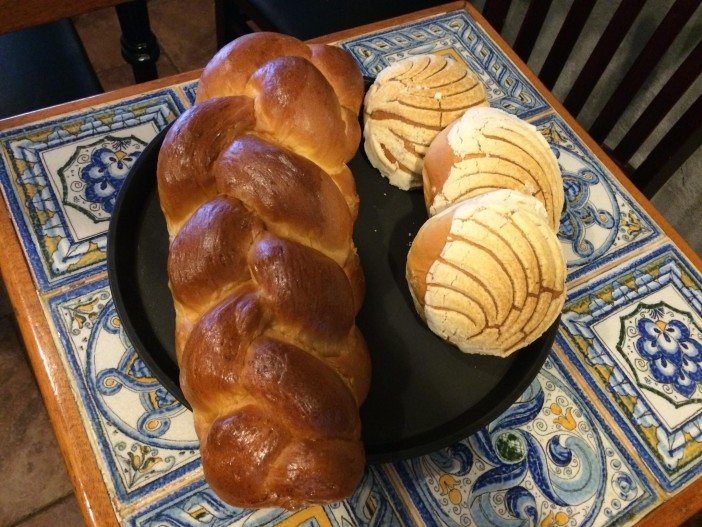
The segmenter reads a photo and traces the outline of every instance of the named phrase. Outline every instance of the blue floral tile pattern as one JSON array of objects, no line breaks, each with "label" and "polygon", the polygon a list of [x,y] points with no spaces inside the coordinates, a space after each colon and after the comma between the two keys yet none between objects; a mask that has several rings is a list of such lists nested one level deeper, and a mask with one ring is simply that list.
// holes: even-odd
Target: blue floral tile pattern
[{"label": "blue floral tile pattern", "polygon": [[176,401],[154,377],[138,356],[126,336],[116,313],[106,281],[102,280],[48,298],[47,306],[60,341],[64,361],[76,394],[80,400],[86,423],[91,427],[94,452],[103,466],[105,481],[123,504],[129,503],[200,467],[198,447],[190,412]]},{"label": "blue floral tile pattern", "polygon": [[565,368],[553,354],[537,378],[513,406],[484,429],[464,441],[430,455],[394,464],[394,469],[409,492],[412,502],[426,523],[450,526],[499,526],[524,525],[565,526],[608,525],[632,516],[654,503],[655,493],[628,454],[608,431],[606,426],[590,408],[583,394],[564,377]]},{"label": "blue floral tile pattern", "polygon": [[169,496],[135,513],[125,524],[131,527],[199,527],[203,525],[210,527],[238,526],[257,527],[277,525],[283,527],[349,527],[356,526],[381,527],[410,526],[409,520],[401,518],[396,509],[400,502],[392,503],[378,478],[376,469],[368,469],[362,481],[353,496],[347,500],[322,507],[318,506],[291,512],[275,508],[254,510],[250,509],[237,509],[222,502],[203,480],[199,480],[178,491],[177,496]]},{"label": "blue floral tile pattern", "polygon": [[562,215],[558,234],[567,262],[569,280],[574,280],[593,270],[639,247],[653,242],[661,236],[661,230],[575,134],[560,116],[552,114],[537,119],[532,122],[541,132],[549,143],[562,171],[565,195],[565,208]]},{"label": "blue floral tile pattern", "polygon": [[40,290],[46,290],[89,275],[104,269],[107,226],[116,195],[127,172],[144,146],[164,127],[178,116],[184,108],[172,89],[168,89],[96,108],[85,112],[63,116],[29,126],[0,132],[0,187],[9,206],[32,271]]},{"label": "blue floral tile pattern", "polygon": [[466,62],[482,80],[486,87],[488,99],[492,105],[525,119],[550,109],[547,103],[515,65],[465,11],[459,10],[409,24],[394,27],[340,42],[340,46],[350,52],[359,63],[364,75],[374,77],[386,66],[408,56],[426,53],[444,53]]},{"label": "blue floral tile pattern", "polygon": [[589,283],[570,291],[562,318],[563,327],[558,338],[558,343],[614,417],[618,425],[627,435],[660,484],[668,491],[673,491],[702,471],[702,390],[700,368],[702,356],[702,278],[672,244],[666,244],[618,267]]},{"label": "blue floral tile pattern", "polygon": [[124,181],[139,155],[146,145],[144,141],[134,136],[124,137],[105,136],[97,141],[78,147],[67,163],[57,170],[62,188],[62,203],[69,207],[73,207],[82,212],[94,221],[108,221],[114,207],[117,195]]}]

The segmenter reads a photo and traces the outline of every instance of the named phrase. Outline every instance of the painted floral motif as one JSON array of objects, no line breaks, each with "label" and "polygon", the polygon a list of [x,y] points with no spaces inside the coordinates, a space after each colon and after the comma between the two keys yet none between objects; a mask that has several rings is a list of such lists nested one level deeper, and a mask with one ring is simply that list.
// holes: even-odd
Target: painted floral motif
[{"label": "painted floral motif", "polygon": [[[604,462],[602,452],[596,450],[582,438],[566,429],[561,433],[551,436],[544,446],[533,432],[519,427],[534,420],[542,410],[545,396],[539,381],[533,383],[523,398],[496,421],[470,438],[470,444],[478,456],[494,466],[479,476],[473,485],[470,502],[471,514],[477,525],[510,525],[509,520],[517,519],[526,524],[535,525],[541,520],[534,491],[538,491],[547,500],[563,509],[585,503],[596,495],[603,493],[602,477]],[[503,507],[495,507],[495,493],[503,493]],[[532,491],[524,485],[527,476],[536,487]],[[567,513],[561,510],[561,516],[567,517]]]},{"label": "painted floral motif", "polygon": [[393,467],[426,522],[451,527],[527,527],[548,527],[604,525],[629,517],[653,500],[652,491],[627,454],[603,429],[582,398],[564,379],[563,366],[552,356],[534,381],[514,405],[493,422],[469,438],[450,447],[419,458],[394,464]]},{"label": "painted floral motif", "polygon": [[598,278],[571,290],[561,320],[563,327],[556,339],[560,346],[636,448],[636,452],[666,490],[675,491],[702,471],[702,391],[700,378],[702,331],[702,292],[699,274],[672,245],[667,244],[642,254],[633,261],[614,268]]},{"label": "painted floral motif", "polygon": [[103,281],[69,289],[48,299],[53,321],[63,344],[61,351],[67,363],[69,374],[86,416],[85,425],[89,429],[94,455],[98,458],[111,494],[122,504],[131,504],[168,483],[200,469],[198,445],[192,422],[192,415],[171,396],[155,379],[145,364],[138,358],[116,315],[107,284]]},{"label": "painted floral motif", "polygon": [[685,397],[689,397],[695,392],[697,385],[702,379],[702,344],[691,337],[690,330],[685,323],[679,320],[664,321],[660,319],[644,317],[640,319],[637,325],[640,335],[636,343],[636,350],[648,361],[652,375],[658,381],[665,384],[670,384],[674,390]]},{"label": "painted floral motif", "polygon": [[663,397],[678,407],[690,402],[702,381],[702,332],[691,314],[675,308],[663,301],[655,304],[639,303],[622,321],[617,349],[626,360],[640,387]]},{"label": "painted floral motif", "polygon": [[122,463],[122,469],[126,477],[128,486],[132,487],[143,479],[150,478],[169,471],[174,465],[177,459],[172,455],[162,457],[157,449],[141,444],[134,443],[130,448],[127,448],[127,443],[122,441],[117,443],[115,446],[118,458]]},{"label": "painted floral motif", "polygon": [[84,196],[89,202],[96,203],[107,213],[112,213],[115,203],[117,194],[136,159],[141,152],[140,148],[129,149],[130,140],[119,139],[114,141],[111,148],[105,147],[98,148],[92,152],[89,163],[81,171],[81,178],[85,184],[83,191]]},{"label": "painted floral motif", "polygon": [[[600,177],[594,172],[586,168],[577,172],[562,171],[566,207],[561,217],[560,226],[558,236],[562,241],[567,241],[578,256],[584,258],[592,256],[595,251],[593,243],[587,239],[587,229],[592,226],[596,226],[616,232],[617,223],[612,213],[593,204],[590,198],[590,188],[600,183]],[[555,150],[559,156],[558,149]]]},{"label": "painted floral motif", "polygon": [[390,503],[373,469],[367,469],[365,475],[353,496],[346,500],[337,502],[324,506],[314,506],[300,509],[296,511],[288,511],[278,508],[247,509],[235,508],[224,503],[202,479],[188,488],[182,488],[176,493],[140,511],[125,523],[134,527],[200,527],[204,525],[211,527],[239,526],[246,527],[270,527],[276,525],[283,525],[287,527],[349,527],[353,526],[376,527],[399,527],[409,524],[401,519]]},{"label": "painted floral motif", "polygon": [[66,164],[58,170],[63,187],[63,201],[66,205],[79,210],[96,221],[108,220],[114,208],[117,195],[125,179],[146,143],[135,136],[120,137],[114,136],[105,136],[97,141],[77,148]]},{"label": "painted floral motif", "polygon": [[170,428],[172,418],[185,412],[185,408],[159,383],[136,353],[131,343],[128,339],[116,314],[113,303],[109,301],[103,310],[97,323],[100,329],[117,336],[122,344],[125,351],[116,367],[106,368],[96,372],[95,379],[95,385],[98,391],[104,398],[117,395],[123,389],[138,393],[142,411],[136,422],[136,430],[139,435],[151,438],[162,438]]},{"label": "painted floral motif", "polygon": [[0,185],[12,215],[39,289],[43,291],[80,279],[104,269],[107,228],[115,194],[121,184],[123,174],[139,151],[164,127],[185,109],[175,90],[169,88],[127,99],[31,125],[0,131],[0,148],[3,160],[0,164]]},{"label": "painted floral motif", "polygon": [[573,280],[646,243],[660,234],[660,230],[635,202],[601,163],[558,115],[548,115],[537,119],[533,123],[549,143],[561,169],[565,196],[565,205],[561,218],[558,234],[569,270],[568,277]]}]

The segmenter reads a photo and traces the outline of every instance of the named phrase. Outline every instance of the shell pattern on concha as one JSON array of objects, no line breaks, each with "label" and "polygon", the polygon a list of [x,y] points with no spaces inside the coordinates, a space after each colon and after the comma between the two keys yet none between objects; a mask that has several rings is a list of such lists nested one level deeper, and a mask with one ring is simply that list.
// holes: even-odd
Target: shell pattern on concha
[{"label": "shell pattern on concha", "polygon": [[494,190],[503,188],[515,190],[535,197],[545,206],[551,226],[557,230],[564,201],[563,183],[558,164],[547,142],[534,126],[497,108],[472,108],[438,136],[427,153],[424,165],[424,177],[425,195],[430,215],[436,214],[458,202]]},{"label": "shell pattern on concha", "polygon": [[505,356],[537,339],[553,322],[561,311],[564,301],[565,262],[556,236],[549,224],[545,209],[539,201],[530,196],[508,190],[498,190],[460,203],[429,219],[417,235],[410,252],[426,250],[422,245],[433,243],[421,235],[423,229],[434,222],[451,221],[445,243],[426,273],[423,299],[418,293],[417,287],[411,288],[419,311],[432,331],[467,353],[483,353]]},{"label": "shell pattern on concha", "polygon": [[392,184],[405,190],[421,186],[422,160],[430,144],[439,132],[473,106],[487,105],[485,88],[475,74],[467,68],[465,64],[440,55],[419,55],[404,59],[388,67],[381,72],[365,96],[364,127],[364,147],[370,161]]}]

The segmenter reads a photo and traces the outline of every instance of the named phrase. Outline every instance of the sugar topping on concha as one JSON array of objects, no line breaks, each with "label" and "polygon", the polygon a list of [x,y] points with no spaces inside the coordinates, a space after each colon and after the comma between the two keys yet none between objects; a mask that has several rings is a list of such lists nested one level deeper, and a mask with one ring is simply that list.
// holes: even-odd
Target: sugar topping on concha
[{"label": "sugar topping on concha", "polygon": [[380,73],[366,95],[364,115],[364,148],[371,163],[394,185],[405,190],[421,186],[423,158],[433,139],[448,125],[457,119],[469,108],[487,105],[485,88],[477,76],[463,63],[441,55],[430,54],[408,57],[389,66]]},{"label": "sugar topping on concha", "polygon": [[427,208],[430,215],[436,214],[456,203],[496,189],[512,189],[533,196],[545,206],[550,225],[557,230],[564,201],[563,183],[558,163],[547,142],[533,125],[497,108],[471,108],[436,137],[426,154],[423,167],[424,192]]},{"label": "sugar topping on concha", "polygon": [[565,297],[565,263],[559,243],[543,204],[535,198],[509,189],[503,189],[486,193],[459,203],[430,218],[419,231],[411,247],[407,262],[407,279],[418,311],[432,331],[465,352],[505,356],[533,342],[549,328],[561,311]]}]

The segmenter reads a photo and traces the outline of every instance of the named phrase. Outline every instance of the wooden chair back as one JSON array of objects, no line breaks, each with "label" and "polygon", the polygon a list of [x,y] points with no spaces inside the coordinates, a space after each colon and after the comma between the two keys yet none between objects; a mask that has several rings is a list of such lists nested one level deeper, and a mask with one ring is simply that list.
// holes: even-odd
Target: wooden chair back
[{"label": "wooden chair back", "polygon": [[[616,162],[622,166],[639,189],[650,198],[702,143],[702,96],[698,96],[640,164],[634,168],[630,164],[632,158],[658,125],[702,72],[702,31],[695,34],[697,42],[692,50],[682,61],[664,85],[614,147],[608,148],[604,141],[627,109],[634,97],[643,87],[678,35],[700,6],[700,0],[675,0],[661,21],[651,33],[643,48],[620,78],[614,90],[600,110],[588,130],[592,137],[608,150]],[[645,5],[647,0],[622,0],[616,9],[570,89],[563,99],[564,105],[576,119]],[[568,64],[568,59],[578,42],[597,0],[573,0],[538,74],[543,83],[551,90]],[[530,0],[529,4],[513,45],[515,51],[526,63],[531,55],[553,0]],[[486,0],[482,13],[497,31],[502,31],[512,0]]]}]

